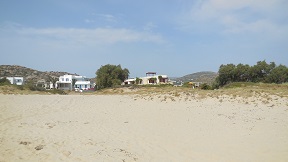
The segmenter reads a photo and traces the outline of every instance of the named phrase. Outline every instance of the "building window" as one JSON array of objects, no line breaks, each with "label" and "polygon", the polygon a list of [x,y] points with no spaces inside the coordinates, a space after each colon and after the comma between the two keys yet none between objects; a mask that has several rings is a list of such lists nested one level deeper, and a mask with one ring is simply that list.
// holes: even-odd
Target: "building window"
[{"label": "building window", "polygon": [[69,81],[69,78],[66,78],[66,81]]},{"label": "building window", "polygon": [[62,81],[64,81],[64,78],[62,78]]}]

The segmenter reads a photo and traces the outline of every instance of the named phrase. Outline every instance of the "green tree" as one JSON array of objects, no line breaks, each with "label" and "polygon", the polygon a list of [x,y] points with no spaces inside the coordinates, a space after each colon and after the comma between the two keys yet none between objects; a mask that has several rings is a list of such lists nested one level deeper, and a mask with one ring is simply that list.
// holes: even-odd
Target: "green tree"
[{"label": "green tree", "polygon": [[235,81],[235,65],[233,64],[228,64],[226,65],[221,65],[218,72],[219,75],[218,76],[216,79],[220,86],[222,86],[229,83],[233,81]]},{"label": "green tree", "polygon": [[129,70],[125,68],[123,69],[122,70],[121,65],[114,65],[106,64],[108,65],[101,66],[96,72],[97,79],[96,80],[97,89],[99,89],[116,86],[117,85],[121,85],[121,84],[124,80],[128,78],[129,74]]},{"label": "green tree", "polygon": [[269,63],[271,64],[266,63],[265,59],[264,61],[258,61],[257,64],[250,68],[250,80],[253,82],[265,82],[266,80],[266,78],[270,73],[276,66],[274,62]]},{"label": "green tree", "polygon": [[54,77],[48,76],[47,82],[50,83],[51,82],[53,86],[52,88],[55,88],[56,83],[58,80],[58,78]]},{"label": "green tree", "polygon": [[[283,81],[285,77],[285,67],[281,66],[281,68],[275,70],[276,66],[275,62],[270,62],[270,64],[266,63],[265,59],[264,61],[258,61],[256,65],[252,66],[247,65],[239,64],[236,66],[233,64],[221,65],[218,72],[218,76],[215,80],[213,88],[214,87],[222,86],[233,82],[268,82],[272,83],[279,82]],[[284,76],[283,77],[281,81],[279,80],[274,79],[278,77],[279,77],[280,73]]]},{"label": "green tree", "polygon": [[236,67],[235,72],[234,70],[234,74],[235,80],[233,81],[240,82],[245,82],[249,81],[249,72],[250,66],[246,64],[247,65],[242,64],[238,64]]},{"label": "green tree", "polygon": [[275,83],[279,84],[283,83],[288,82],[288,69],[287,67],[283,65],[280,65],[271,70],[270,74],[267,77],[266,81],[270,83]]}]

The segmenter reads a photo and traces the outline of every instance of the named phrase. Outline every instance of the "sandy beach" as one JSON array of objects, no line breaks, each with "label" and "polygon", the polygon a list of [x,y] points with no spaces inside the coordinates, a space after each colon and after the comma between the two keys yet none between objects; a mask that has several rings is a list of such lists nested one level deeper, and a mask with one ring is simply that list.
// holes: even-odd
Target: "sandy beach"
[{"label": "sandy beach", "polygon": [[237,98],[232,100],[228,97],[220,99],[213,98],[164,100],[164,97],[144,98],[134,95],[0,95],[0,162],[36,162],[40,161],[47,162],[67,161],[72,162],[113,161],[125,162],[136,161],[145,162],[149,161],[156,162],[204,161],[235,162],[267,162],[276,161],[283,162],[288,161],[288,98],[274,97],[268,104],[256,99],[247,102]]}]

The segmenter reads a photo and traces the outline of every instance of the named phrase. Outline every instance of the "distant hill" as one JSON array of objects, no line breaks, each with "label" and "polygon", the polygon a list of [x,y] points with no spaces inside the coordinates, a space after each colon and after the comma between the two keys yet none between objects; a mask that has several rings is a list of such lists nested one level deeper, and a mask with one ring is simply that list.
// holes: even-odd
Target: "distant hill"
[{"label": "distant hill", "polygon": [[36,82],[42,79],[46,79],[45,80],[49,77],[47,76],[56,77],[58,77],[57,78],[62,75],[68,74],[73,75],[78,75],[66,72],[50,71],[46,71],[44,72],[29,68],[17,65],[0,65],[0,77],[6,77],[19,76],[24,77],[25,81],[31,81]]},{"label": "distant hill", "polygon": [[185,76],[173,79],[174,80],[178,82],[182,81],[183,82],[201,82],[210,84],[211,83],[214,81],[218,74],[214,72],[206,71],[202,72],[199,72],[191,74],[185,75]]}]

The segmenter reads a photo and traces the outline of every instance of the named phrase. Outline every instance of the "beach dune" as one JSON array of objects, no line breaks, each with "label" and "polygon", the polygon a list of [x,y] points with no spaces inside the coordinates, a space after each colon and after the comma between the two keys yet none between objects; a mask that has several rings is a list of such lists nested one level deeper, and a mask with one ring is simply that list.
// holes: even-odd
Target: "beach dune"
[{"label": "beach dune", "polygon": [[0,162],[23,161],[35,162],[42,161],[46,162],[69,161],[73,162],[112,161],[126,162],[133,161],[158,161],[200,161],[255,162],[288,161],[288,112],[287,99],[277,100],[278,102],[269,104],[259,103],[255,104],[235,101],[218,100],[214,98],[208,98],[186,101],[182,100],[168,101],[162,101],[158,99],[148,100],[131,95],[15,95],[0,95]]}]

